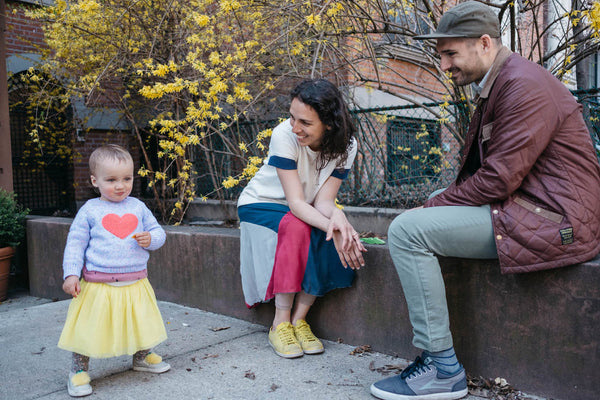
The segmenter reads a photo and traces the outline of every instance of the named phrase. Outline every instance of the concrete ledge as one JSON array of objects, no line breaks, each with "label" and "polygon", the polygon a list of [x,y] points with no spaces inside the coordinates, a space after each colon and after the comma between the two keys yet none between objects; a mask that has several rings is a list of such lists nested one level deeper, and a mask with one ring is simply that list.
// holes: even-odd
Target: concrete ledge
[{"label": "concrete ledge", "polygon": [[[387,230],[390,224],[397,215],[405,210],[399,209],[363,207],[344,206],[344,211],[350,223],[360,232],[370,232],[382,235],[387,235]],[[236,202],[228,201],[221,202],[216,200],[194,200],[190,205],[186,213],[186,218],[189,220],[209,221],[220,220],[238,220]]]},{"label": "concrete ledge", "polygon": [[[556,399],[593,400],[600,392],[600,381],[596,378],[600,359],[598,330],[600,326],[600,259],[562,269],[519,275],[501,275],[496,261],[445,258],[441,260],[447,289],[455,346],[461,361],[472,376],[503,377],[519,390]],[[149,267],[149,276],[159,299],[190,306],[266,325],[270,324],[273,313],[273,304],[265,304],[249,311],[244,305],[239,276],[239,233],[238,229],[182,227],[166,227],[168,238],[166,245],[151,255]],[[411,358],[418,354],[411,344],[412,335],[402,290],[386,246],[368,246],[366,257],[367,266],[358,272],[354,287],[336,291],[317,301],[308,318],[318,336],[355,345],[370,344],[375,351]],[[38,218],[27,220],[30,291],[33,296],[62,299],[67,297],[62,291],[62,254],[71,219],[61,218]]]}]

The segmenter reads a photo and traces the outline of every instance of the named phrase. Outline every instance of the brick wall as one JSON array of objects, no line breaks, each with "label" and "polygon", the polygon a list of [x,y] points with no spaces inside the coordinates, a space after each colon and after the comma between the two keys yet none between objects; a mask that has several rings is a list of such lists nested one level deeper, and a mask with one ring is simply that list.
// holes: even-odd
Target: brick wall
[{"label": "brick wall", "polygon": [[[381,81],[389,84],[383,85],[380,89],[415,97],[415,93],[434,92],[440,92],[443,88],[436,78],[422,67],[427,66],[425,60],[421,61],[423,65],[416,65],[414,61],[408,61],[403,59],[399,53],[403,48],[398,44],[389,46],[387,50],[381,50],[387,54],[378,54],[379,57],[386,57],[379,59],[378,70],[374,70],[371,60],[366,60],[353,63],[353,68],[347,70],[348,75],[347,78],[349,82],[353,82],[356,78],[356,74],[370,80],[376,81],[378,76]],[[362,48],[360,42],[353,40],[349,40],[346,48],[356,49],[356,53],[349,55],[348,59],[352,60],[353,58],[358,57],[359,53],[368,54],[367,50]]]},{"label": "brick wall", "polygon": [[[427,65],[426,61],[406,60],[407,48],[403,52],[400,44],[389,46],[388,60],[380,61],[378,67],[377,74],[371,63],[367,61],[362,61],[353,65],[354,69],[360,74],[370,80],[376,80],[378,75],[383,83],[388,81],[389,85],[384,85],[382,89],[410,96],[417,94],[436,94],[440,97],[439,93],[445,92],[441,83],[435,78],[437,71],[431,66],[430,71],[426,71]],[[515,51],[522,53],[525,58],[529,57],[535,62],[539,62],[540,54],[546,54],[547,36],[543,36],[541,45],[534,41],[537,35],[536,25],[542,25],[548,17],[548,5],[542,5],[526,12],[517,14],[518,34]],[[367,53],[358,42],[348,43],[347,48],[354,48],[358,52]],[[450,0],[444,8],[449,10],[458,0]],[[348,81],[353,82],[352,70],[348,69]],[[505,43],[509,48],[511,43]],[[536,46],[533,51],[532,46]]]},{"label": "brick wall", "polygon": [[[130,132],[96,130],[84,134],[84,141],[74,141],[73,152],[74,200],[80,203],[97,196],[89,180],[88,158],[92,151],[100,145],[111,143],[122,145],[131,152],[134,162],[134,171],[139,168],[140,153],[137,141]],[[39,49],[44,47],[42,24],[38,21],[28,18],[25,14],[26,10],[34,8],[38,6],[17,1],[7,1],[7,30],[6,35],[7,57],[25,53],[40,53]],[[140,192],[140,182],[138,178],[134,184],[133,195],[137,196]]]},{"label": "brick wall", "polygon": [[7,18],[6,45],[7,57],[13,55],[23,53],[39,53],[38,46],[43,46],[43,35],[42,26],[40,22],[31,19],[25,16],[25,10],[37,7],[35,6],[16,1],[7,1]]}]

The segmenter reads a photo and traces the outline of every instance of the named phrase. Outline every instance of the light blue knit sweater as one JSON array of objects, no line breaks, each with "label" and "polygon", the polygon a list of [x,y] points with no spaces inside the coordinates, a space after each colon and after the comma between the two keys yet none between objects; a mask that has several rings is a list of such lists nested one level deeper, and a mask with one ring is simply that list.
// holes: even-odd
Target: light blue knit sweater
[{"label": "light blue knit sweater", "polygon": [[[70,228],[64,253],[63,264],[63,279],[70,275],[80,276],[84,265],[90,271],[97,271],[105,273],[117,273],[136,272],[146,269],[149,256],[148,250],[154,250],[160,248],[166,240],[165,232],[145,204],[136,198],[130,197],[118,203],[101,200],[97,198],[87,201],[78,212]],[[132,236],[142,231],[148,231],[151,235],[151,243],[149,247],[143,249]]]}]

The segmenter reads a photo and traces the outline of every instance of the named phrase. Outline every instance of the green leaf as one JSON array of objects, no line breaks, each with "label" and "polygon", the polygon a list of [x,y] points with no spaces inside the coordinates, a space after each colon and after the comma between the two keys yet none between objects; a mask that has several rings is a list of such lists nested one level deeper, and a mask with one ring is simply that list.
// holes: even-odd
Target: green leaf
[{"label": "green leaf", "polygon": [[359,239],[364,243],[369,244],[373,244],[382,245],[386,243],[384,240],[374,237],[368,237],[364,238]]}]

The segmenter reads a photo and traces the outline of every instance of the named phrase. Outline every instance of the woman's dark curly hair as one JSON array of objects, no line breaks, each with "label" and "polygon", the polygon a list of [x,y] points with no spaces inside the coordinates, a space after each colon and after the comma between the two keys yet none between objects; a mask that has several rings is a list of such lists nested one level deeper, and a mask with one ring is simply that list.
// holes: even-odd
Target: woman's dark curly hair
[{"label": "woman's dark curly hair", "polygon": [[322,140],[319,159],[317,169],[320,170],[330,161],[340,157],[338,166],[343,166],[348,156],[348,150],[355,131],[355,127],[345,102],[340,91],[330,82],[324,79],[317,79],[303,81],[294,88],[291,93],[291,100],[297,99],[313,108],[318,115],[321,122],[327,127]]}]

